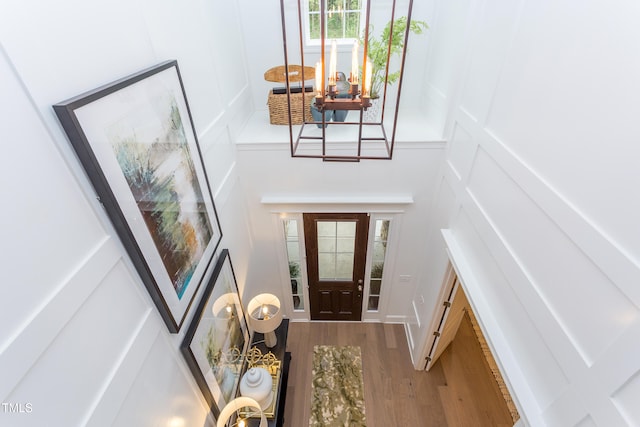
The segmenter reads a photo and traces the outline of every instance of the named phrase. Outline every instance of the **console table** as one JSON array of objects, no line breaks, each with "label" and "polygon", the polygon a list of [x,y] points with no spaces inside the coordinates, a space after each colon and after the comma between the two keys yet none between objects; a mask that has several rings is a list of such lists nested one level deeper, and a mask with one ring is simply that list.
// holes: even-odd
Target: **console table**
[{"label": "console table", "polygon": [[[274,354],[277,359],[281,361],[280,383],[276,387],[277,392],[273,399],[276,399],[273,418],[267,418],[269,427],[282,427],[284,422],[284,415],[288,376],[291,358],[291,353],[286,351],[286,346],[288,331],[289,319],[283,319],[281,324],[276,331],[277,341],[277,345],[269,350],[264,343],[264,335],[260,333],[255,333],[251,343],[250,347],[257,347],[265,354],[270,351]],[[258,427],[260,420],[255,418],[246,419],[248,427]]]}]

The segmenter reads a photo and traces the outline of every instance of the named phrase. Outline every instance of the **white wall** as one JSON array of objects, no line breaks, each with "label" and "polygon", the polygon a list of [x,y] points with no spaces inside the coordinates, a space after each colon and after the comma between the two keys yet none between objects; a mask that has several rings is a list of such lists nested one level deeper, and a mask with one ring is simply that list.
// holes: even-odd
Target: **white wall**
[{"label": "white wall", "polygon": [[[640,7],[633,1],[599,2],[459,0],[438,2],[437,19],[439,26],[431,39],[435,45],[429,63],[442,64],[426,74],[428,88],[440,88],[442,96],[429,106],[436,111],[449,111],[439,116],[450,137],[446,168],[436,209],[440,222],[435,224],[428,245],[442,248],[435,258],[429,258],[425,271],[444,271],[447,248],[527,423],[536,426],[611,426],[640,425],[640,413],[637,403],[640,390],[640,290],[640,229],[637,223],[640,205],[636,187],[640,181],[638,132],[640,59],[628,53],[638,51]],[[434,294],[444,277],[425,273],[414,298],[414,306],[422,294]],[[433,306],[419,313],[426,321],[409,327],[425,341]],[[435,227],[449,228],[445,242]]]},{"label": "white wall", "polygon": [[[178,59],[225,236],[220,248],[229,247],[241,287],[247,270],[247,258],[233,255],[246,253],[250,244],[234,163],[235,154],[231,142],[245,118],[237,113],[250,105],[238,11],[234,2],[120,0],[102,2],[64,1],[4,1],[0,20],[0,92],[2,96],[0,127],[5,154],[1,158],[0,177],[3,208],[0,213],[0,241],[2,257],[0,353],[0,424],[15,426],[55,425],[186,426],[212,425],[205,401],[177,349],[184,333],[170,335],[101,208],[53,113],[51,105],[167,59]],[[23,413],[11,413],[4,404],[22,405]]]},{"label": "white wall", "polygon": [[[277,256],[282,237],[275,217],[282,211],[296,212],[311,211],[403,211],[397,218],[399,251],[391,255],[397,262],[387,288],[388,293],[380,319],[400,323],[415,314],[409,310],[409,301],[406,297],[413,294],[422,259],[419,253],[424,244],[430,216],[429,208],[432,204],[443,156],[443,146],[440,135],[430,130],[414,132],[424,118],[421,112],[414,109],[408,121],[410,125],[399,130],[393,161],[367,161],[343,164],[306,159],[291,159],[288,144],[288,128],[281,126],[269,126],[267,103],[268,90],[276,84],[264,81],[263,74],[269,68],[284,64],[280,9],[280,2],[276,0],[263,1],[243,0],[239,2],[243,17],[243,29],[246,34],[255,34],[247,44],[248,72],[253,91],[253,100],[256,111],[248,129],[244,129],[238,140],[238,167],[250,217],[253,240],[251,267],[247,281],[252,293],[267,291],[287,297],[288,272],[282,270],[282,260]],[[421,36],[411,35],[402,98],[403,108],[422,106],[424,96],[420,87],[427,65],[426,53],[430,36],[429,30]],[[434,1],[414,1],[412,17],[433,24]],[[356,200],[406,196],[414,197],[411,205],[348,203]],[[297,35],[288,31],[290,63],[296,63]],[[305,66],[315,63],[319,50],[305,49]],[[391,1],[375,1],[372,8],[385,10],[391,7]],[[284,202],[276,204],[265,204],[261,202],[264,197],[274,197]],[[338,63],[350,63],[350,46]],[[295,1],[285,0],[285,6],[290,10],[297,5]],[[294,203],[301,198],[316,201],[310,204]],[[387,20],[375,23],[375,28],[381,31]],[[288,26],[295,26],[294,17],[287,15]],[[411,276],[408,281],[399,281],[401,276]]]},{"label": "white wall", "polygon": [[[274,219],[282,212],[319,212],[330,211],[353,212],[398,212],[395,238],[400,244],[389,257],[394,260],[393,274],[384,285],[385,309],[378,320],[398,322],[406,322],[409,298],[414,292],[416,280],[422,261],[420,251],[423,246],[430,214],[428,208],[432,204],[444,154],[444,145],[440,142],[404,143],[397,141],[393,161],[365,160],[358,163],[324,162],[320,159],[291,158],[288,143],[261,143],[241,145],[237,154],[239,173],[246,199],[254,240],[248,284],[255,293],[268,291],[290,298],[284,291],[289,286],[288,270],[283,272],[283,262],[278,256],[283,240],[282,232]],[[407,196],[411,203],[390,203]],[[402,275],[410,276],[408,281],[400,281]]]},{"label": "white wall", "polygon": [[[265,196],[345,197],[410,194],[415,202],[405,209],[392,287],[415,297],[410,301],[391,297],[385,316],[406,321],[414,358],[420,354],[445,270],[448,250],[528,425],[574,426],[638,425],[639,362],[640,248],[636,219],[640,212],[635,186],[640,180],[637,164],[639,62],[635,56],[640,8],[634,1],[582,2],[467,0],[437,1],[433,20],[429,6],[421,6],[431,26],[422,92],[432,125],[451,136],[443,176],[438,172],[444,156],[441,145],[398,144],[393,160],[343,164],[290,158],[283,144],[267,144],[235,153],[235,142],[248,111],[261,106],[268,87],[256,85],[274,58],[264,46],[279,46],[278,2],[126,1],[98,2],[63,1],[6,1],[0,19],[0,92],[3,98],[0,126],[8,155],[1,156],[2,209],[2,328],[0,332],[0,391],[3,403],[31,404],[31,413],[6,414],[0,406],[0,425],[210,425],[200,393],[177,350],[182,334],[169,335],[100,207],[50,108],[55,103],[166,59],[178,58],[225,235],[221,247],[229,247],[240,287],[247,292],[279,288],[272,211],[259,201]],[[261,27],[260,37],[249,42],[245,60],[243,40]],[[410,275],[414,280],[400,284],[399,275]],[[444,240],[439,228],[450,228]]]}]

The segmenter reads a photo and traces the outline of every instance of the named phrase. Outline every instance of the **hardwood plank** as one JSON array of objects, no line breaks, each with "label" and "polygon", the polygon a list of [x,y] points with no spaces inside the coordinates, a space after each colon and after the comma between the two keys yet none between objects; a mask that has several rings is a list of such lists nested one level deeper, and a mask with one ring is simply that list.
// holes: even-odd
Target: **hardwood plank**
[{"label": "hardwood plank", "polygon": [[384,324],[383,329],[384,327],[385,337],[386,347],[389,349],[395,349],[399,346],[397,346],[396,336],[394,332],[397,328],[394,328],[393,325],[388,324]]},{"label": "hardwood plank", "polygon": [[[403,325],[393,324],[329,322],[296,322],[290,324],[287,348],[292,354],[292,358],[285,411],[285,427],[307,427],[309,422],[311,402],[311,365],[314,345],[358,345],[362,348],[365,408],[367,427],[386,427],[408,425],[427,427],[441,427],[513,425],[508,412],[506,424],[502,419],[491,414],[498,406],[489,400],[494,396],[486,391],[492,387],[481,386],[477,391],[464,384],[470,378],[475,382],[483,382],[481,373],[489,371],[481,352],[477,357],[480,364],[475,363],[469,364],[467,359],[471,358],[474,342],[479,351],[479,345],[468,325],[461,328],[464,332],[457,337],[438,363],[428,372],[415,370],[412,365]],[[476,395],[483,392],[489,396]]]},{"label": "hardwood plank", "polygon": [[[440,358],[450,392],[450,397],[456,401],[453,405],[460,405],[464,406],[463,417],[460,425],[471,425],[475,427],[494,427],[500,425],[514,425],[506,403],[481,350],[480,345],[475,336],[469,317],[465,315],[462,320],[457,334],[450,346]],[[447,419],[452,418],[447,412]]]},{"label": "hardwood plank", "polygon": [[462,427],[466,426],[464,417],[465,409],[461,402],[456,394],[455,390],[447,386],[439,386],[438,388],[440,399],[443,404],[446,418],[446,424],[444,425],[451,426]]}]

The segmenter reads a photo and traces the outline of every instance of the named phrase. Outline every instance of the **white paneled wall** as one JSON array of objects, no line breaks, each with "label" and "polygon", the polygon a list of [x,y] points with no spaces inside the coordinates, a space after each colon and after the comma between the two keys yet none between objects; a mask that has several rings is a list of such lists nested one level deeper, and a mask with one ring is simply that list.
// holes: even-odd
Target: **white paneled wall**
[{"label": "white paneled wall", "polygon": [[[410,306],[408,297],[414,293],[416,276],[421,266],[420,252],[431,216],[429,208],[432,204],[444,156],[444,143],[436,141],[407,143],[396,142],[393,161],[368,160],[357,163],[343,162],[324,162],[320,159],[290,158],[289,142],[244,144],[238,146],[237,160],[242,191],[245,195],[254,243],[251,258],[251,271],[247,281],[251,284],[253,293],[272,292],[290,299],[287,288],[290,284],[287,270],[284,276],[278,253],[282,250],[283,238],[281,226],[273,218],[281,213],[318,212],[375,212],[396,214],[395,239],[401,243],[393,253],[393,263],[385,266],[395,274],[384,286],[381,307],[385,307],[376,320],[404,323]],[[400,281],[400,276],[408,276],[409,280]],[[308,312],[300,316],[308,319]]]},{"label": "white paneled wall", "polygon": [[[246,253],[250,244],[235,168],[235,152],[230,140],[244,121],[241,113],[250,103],[237,7],[233,2],[190,0],[185,2],[136,0],[90,3],[73,0],[52,1],[4,1],[0,21],[0,131],[5,154],[0,157],[0,177],[3,208],[0,212],[1,283],[0,374],[0,426],[200,426],[213,424],[207,406],[178,350],[186,325],[179,335],[169,333],[118,239],[54,115],[50,105],[168,59],[178,60],[225,236],[220,247],[229,247],[232,255]],[[239,256],[234,262],[240,277],[246,276],[247,260]],[[218,42],[222,34],[228,36],[225,43]]]},{"label": "white paneled wall", "polygon": [[[446,68],[426,77],[437,87],[445,74],[461,77],[445,94],[452,100],[447,120],[447,133],[450,137],[444,187],[453,189],[455,201],[444,191],[435,209],[453,212],[450,220],[441,222],[449,253],[501,366],[525,422],[533,426],[613,426],[640,425],[638,406],[640,365],[640,245],[640,204],[636,188],[640,180],[637,116],[638,108],[640,59],[627,53],[637,50],[639,9],[637,2],[562,2],[546,1],[457,0],[438,3],[438,23],[459,29],[454,35],[444,29],[434,35],[431,62],[440,62]],[[441,279],[426,275],[414,298],[414,307]],[[414,334],[428,335],[427,327],[410,326]],[[438,260],[432,257],[426,269],[440,268]],[[429,245],[440,245],[440,238],[433,233]],[[460,60],[455,64],[449,56],[458,53]],[[422,315],[432,314],[428,307]]]}]

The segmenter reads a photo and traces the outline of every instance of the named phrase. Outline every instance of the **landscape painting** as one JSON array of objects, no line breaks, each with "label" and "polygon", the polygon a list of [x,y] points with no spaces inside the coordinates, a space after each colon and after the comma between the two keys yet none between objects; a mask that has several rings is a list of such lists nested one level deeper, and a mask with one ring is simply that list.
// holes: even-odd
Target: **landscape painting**
[{"label": "landscape painting", "polygon": [[160,115],[156,126],[148,129],[149,120],[132,121],[137,115],[126,117],[109,128],[109,138],[115,155],[145,223],[160,254],[165,268],[178,297],[182,297],[198,264],[202,258],[213,233],[211,222],[204,203],[204,198],[198,180],[175,98],[158,100],[157,110]]},{"label": "landscape painting", "polygon": [[222,236],[212,195],[177,62],[167,61],[56,105],[54,109],[93,187],[113,226],[170,331],[175,333],[179,331],[202,281],[209,270],[214,254]]},{"label": "landscape painting", "polygon": [[244,361],[243,357],[249,344],[249,335],[246,320],[240,300],[228,250],[224,249],[220,256],[213,273],[211,280],[206,288],[193,320],[185,336],[181,350],[214,415],[217,416],[220,410],[236,396]]}]

